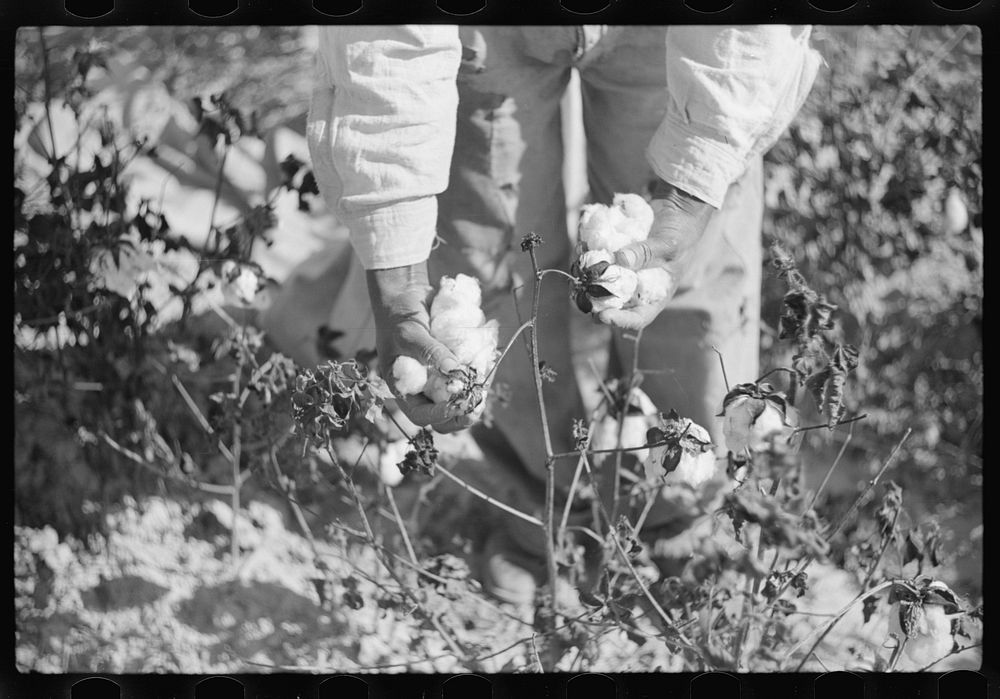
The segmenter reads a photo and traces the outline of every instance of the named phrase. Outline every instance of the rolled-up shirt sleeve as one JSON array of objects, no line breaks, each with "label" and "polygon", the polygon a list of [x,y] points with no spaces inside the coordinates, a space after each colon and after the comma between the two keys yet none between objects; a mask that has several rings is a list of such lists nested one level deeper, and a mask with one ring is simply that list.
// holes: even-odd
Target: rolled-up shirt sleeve
[{"label": "rolled-up shirt sleeve", "polygon": [[307,126],[307,136],[316,180],[323,198],[349,229],[354,250],[367,270],[412,265],[427,259],[436,235],[437,195],[446,189],[454,142],[457,102],[456,77],[462,53],[457,26],[399,26],[321,26],[316,62],[317,73]]},{"label": "rolled-up shirt sleeve", "polygon": [[752,158],[763,153],[774,144],[801,107],[814,81],[822,58],[809,46],[810,26],[767,25],[734,27],[692,26],[669,28],[666,34],[668,109],[647,150],[647,159],[658,177],[718,208],[730,184],[742,174]]}]

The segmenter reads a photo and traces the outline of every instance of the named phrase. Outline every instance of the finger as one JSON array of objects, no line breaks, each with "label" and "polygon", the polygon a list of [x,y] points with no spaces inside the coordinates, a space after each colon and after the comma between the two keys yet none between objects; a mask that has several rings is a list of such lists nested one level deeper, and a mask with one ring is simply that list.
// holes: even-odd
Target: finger
[{"label": "finger", "polygon": [[432,425],[434,430],[442,434],[448,434],[466,429],[476,423],[478,420],[468,415],[453,418],[443,423]]},{"label": "finger", "polygon": [[644,328],[649,325],[658,313],[658,306],[651,304],[635,309],[608,309],[600,312],[597,317],[602,323],[623,329],[636,331]]},{"label": "finger", "polygon": [[677,245],[675,241],[661,238],[650,238],[644,241],[633,243],[618,250],[615,254],[615,260],[616,264],[635,270],[642,269],[653,264],[659,264],[673,258],[677,251]]},{"label": "finger", "polygon": [[428,342],[422,347],[424,360],[428,365],[436,367],[442,374],[447,374],[458,369],[462,366],[453,353],[444,344],[432,339],[428,333]]},{"label": "finger", "polygon": [[398,401],[400,408],[410,421],[421,427],[446,423],[455,417],[455,411],[446,403],[435,403],[421,395],[407,397]]}]

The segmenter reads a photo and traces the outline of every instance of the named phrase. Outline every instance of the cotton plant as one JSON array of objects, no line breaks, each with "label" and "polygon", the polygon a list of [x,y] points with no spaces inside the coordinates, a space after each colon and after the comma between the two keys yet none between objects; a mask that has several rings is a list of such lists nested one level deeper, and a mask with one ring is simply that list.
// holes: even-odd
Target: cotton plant
[{"label": "cotton plant", "polygon": [[923,668],[948,655],[954,646],[955,641],[952,629],[952,619],[965,615],[957,595],[944,582],[925,577],[916,581],[896,582],[890,592],[889,635],[895,638],[897,644],[893,653],[894,660],[901,654],[917,667]]},{"label": "cotton plant", "polygon": [[635,271],[615,263],[615,253],[628,245],[646,240],[653,222],[653,210],[643,197],[630,193],[614,194],[611,206],[598,203],[583,206],[578,226],[579,255],[571,270],[578,281],[573,290],[575,303],[584,313],[598,313],[604,310],[628,308],[660,302],[667,296],[673,284],[672,275],[662,267],[656,267]]},{"label": "cotton plant", "polygon": [[481,290],[477,279],[463,274],[453,277],[443,277],[430,306],[430,334],[451,351],[464,368],[447,374],[412,357],[400,356],[395,359],[391,371],[396,390],[402,396],[423,394],[435,403],[451,403],[468,408],[472,416],[479,417],[486,407],[486,384],[499,353],[497,348],[499,327],[495,319],[487,320],[481,308]]}]

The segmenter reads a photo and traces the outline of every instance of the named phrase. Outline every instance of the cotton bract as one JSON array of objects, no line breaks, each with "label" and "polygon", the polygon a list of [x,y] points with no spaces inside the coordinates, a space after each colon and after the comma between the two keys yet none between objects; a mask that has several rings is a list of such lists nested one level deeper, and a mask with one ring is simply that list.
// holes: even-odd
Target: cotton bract
[{"label": "cotton bract", "polygon": [[889,633],[895,635],[899,643],[906,642],[901,651],[910,661],[921,668],[947,655],[952,649],[954,641],[951,631],[951,622],[942,604],[925,604],[913,615],[915,619],[910,630],[911,634],[909,638],[903,629],[901,614],[905,613],[899,601],[891,606],[889,614]]}]

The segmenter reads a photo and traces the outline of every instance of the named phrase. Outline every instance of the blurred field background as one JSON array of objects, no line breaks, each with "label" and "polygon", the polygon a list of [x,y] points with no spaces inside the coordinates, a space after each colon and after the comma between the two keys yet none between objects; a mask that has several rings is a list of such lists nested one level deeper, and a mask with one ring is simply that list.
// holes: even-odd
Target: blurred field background
[{"label": "blurred field background", "polygon": [[[836,304],[839,333],[860,350],[861,364],[849,385],[848,414],[868,413],[850,432],[851,437],[825,497],[830,513],[847,507],[908,428],[914,431],[886,478],[904,487],[904,507],[914,522],[940,522],[940,577],[973,601],[982,595],[982,111],[981,40],[975,27],[816,27],[812,41],[827,63],[791,129],[767,156],[765,242],[780,241],[794,256],[807,280]],[[220,557],[232,513],[221,500],[192,494],[111,458],[103,449],[80,441],[73,412],[87,409],[85,402],[20,400],[15,397],[15,539],[19,666],[39,671],[176,672],[235,671],[255,659],[265,671],[270,663],[356,666],[391,662],[409,642],[406,626],[374,615],[370,621],[327,611],[318,615],[308,576],[308,548],[285,510],[261,488],[247,496],[251,514],[244,538],[256,552],[233,580]],[[42,153],[55,142],[57,152],[81,152],[70,108],[55,105],[50,125],[44,112],[45,94],[62,95],[75,78],[74,52],[99,48],[107,63],[93,68],[85,113],[108,117],[159,145],[157,158],[138,158],[127,174],[133,196],[157,200],[176,234],[197,244],[208,236],[208,221],[244,216],[280,188],[282,160],[290,153],[307,162],[303,135],[309,99],[315,29],[308,27],[46,27],[47,62],[36,29],[20,29],[15,52],[15,178],[21,183],[44,177]],[[274,245],[258,250],[256,259],[273,282],[263,305],[282,303],[282,286],[314,291],[315,305],[277,314],[289,333],[303,332],[302,361],[315,357],[304,324],[311,318],[358,312],[355,294],[334,308],[334,292],[355,280],[345,259],[345,234],[318,200],[304,213],[287,191],[275,197]],[[214,190],[220,162],[199,132],[191,98],[225,91],[237,109],[255,114],[259,138],[242,138],[225,167],[217,204]],[[577,100],[572,92],[565,98],[567,211],[571,221],[586,198]],[[762,367],[788,364],[775,332],[784,288],[766,269],[763,293]],[[815,489],[844,443],[848,430],[810,432],[805,446],[808,484]],[[581,316],[577,334],[581,357],[599,352],[602,334]],[[34,375],[27,350],[15,356],[16,391]],[[25,211],[44,209],[42,190],[25,190]],[[860,531],[873,526],[870,517],[857,522]],[[239,581],[257,580],[250,595]]]}]

